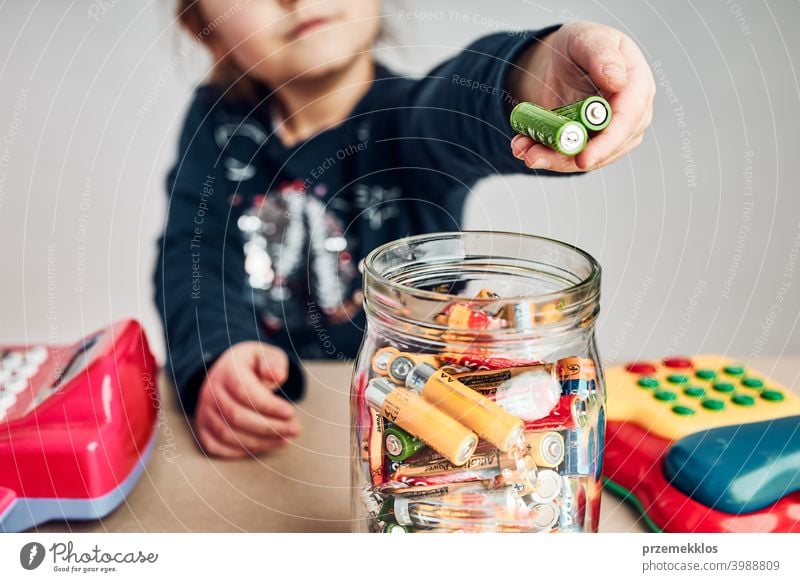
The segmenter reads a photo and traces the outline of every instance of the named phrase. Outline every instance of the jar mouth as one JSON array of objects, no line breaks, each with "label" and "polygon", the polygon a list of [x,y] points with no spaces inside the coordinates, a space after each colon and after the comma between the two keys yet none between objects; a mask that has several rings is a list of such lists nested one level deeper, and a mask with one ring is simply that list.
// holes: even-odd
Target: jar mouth
[{"label": "jar mouth", "polygon": [[[452,320],[443,322],[441,315],[455,302],[482,311],[538,313],[526,326],[518,321],[512,328],[482,329],[480,335],[519,332],[534,328],[573,325],[577,322],[593,322],[599,310],[601,267],[593,257],[574,245],[535,235],[497,231],[460,231],[411,236],[382,245],[369,253],[364,262],[365,309],[368,316],[395,324],[416,326],[424,333],[424,327],[439,333],[443,330],[473,332],[476,328]],[[493,291],[496,295],[480,294],[479,290]],[[554,311],[548,318],[547,309]]]}]

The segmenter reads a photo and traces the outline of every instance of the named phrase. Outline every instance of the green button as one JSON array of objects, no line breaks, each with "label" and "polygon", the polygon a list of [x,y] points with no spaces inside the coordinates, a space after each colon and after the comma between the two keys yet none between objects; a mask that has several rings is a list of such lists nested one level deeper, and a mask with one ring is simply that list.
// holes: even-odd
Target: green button
[{"label": "green button", "polygon": [[764,382],[757,378],[748,377],[742,379],[741,384],[749,388],[759,389],[764,387]]},{"label": "green button", "polygon": [[751,406],[755,404],[755,400],[752,396],[745,394],[737,394],[732,397],[732,402],[738,405],[743,406]]},{"label": "green button", "polygon": [[738,365],[731,365],[724,367],[724,372],[729,375],[735,376],[739,376],[743,374],[745,370],[744,366]]},{"label": "green button", "polygon": [[704,396],[707,391],[701,387],[697,386],[691,386],[684,389],[684,393],[689,396],[698,398]]},{"label": "green button", "polygon": [[702,406],[707,409],[713,411],[720,411],[725,407],[724,402],[714,399],[707,399],[702,402]]},{"label": "green button", "polygon": [[654,396],[658,399],[664,401],[672,401],[677,399],[677,395],[673,392],[665,390],[661,390],[656,392]]},{"label": "green button", "polygon": [[699,379],[708,380],[712,379],[716,376],[716,372],[714,370],[706,369],[697,370],[696,375]]},{"label": "green button", "polygon": [[686,384],[689,380],[689,376],[682,374],[672,374],[667,377],[668,382],[675,384]]},{"label": "green button", "polygon": [[770,401],[777,402],[784,400],[785,397],[783,393],[775,390],[763,390],[760,395],[763,399]]},{"label": "green button", "polygon": [[681,405],[677,405],[672,407],[672,411],[678,415],[687,416],[691,416],[696,412],[691,408]]},{"label": "green button", "polygon": [[735,386],[730,383],[720,382],[713,385],[714,390],[725,393],[730,393],[735,390]]},{"label": "green button", "polygon": [[659,387],[659,383],[657,379],[650,377],[643,377],[638,380],[638,385],[644,388],[652,389]]}]

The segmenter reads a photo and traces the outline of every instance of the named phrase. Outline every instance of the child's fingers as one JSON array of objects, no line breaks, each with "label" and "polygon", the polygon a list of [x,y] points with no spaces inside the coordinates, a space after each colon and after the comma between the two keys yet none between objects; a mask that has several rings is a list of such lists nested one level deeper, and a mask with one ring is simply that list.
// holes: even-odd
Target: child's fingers
[{"label": "child's fingers", "polygon": [[617,153],[631,147],[632,141],[644,131],[652,119],[651,98],[644,87],[633,88],[633,84],[629,89],[613,97],[610,101],[613,113],[612,121],[604,131],[592,137],[585,149],[577,157],[577,165],[583,169],[587,169],[605,164],[612,157]]},{"label": "child's fingers", "polygon": [[245,406],[256,410],[264,415],[288,420],[292,418],[294,413],[293,407],[290,403],[276,395],[266,387],[259,377],[246,368],[241,368],[225,381],[225,387],[235,400]]},{"label": "child's fingers", "polygon": [[620,44],[622,52],[629,63],[629,81],[625,89],[609,98],[613,114],[612,121],[604,131],[592,138],[586,148],[577,157],[577,165],[584,169],[595,167],[608,163],[609,159],[619,152],[631,147],[632,141],[648,127],[652,119],[652,107],[656,88],[649,66],[635,44],[623,38]]},{"label": "child's fingers", "polygon": [[217,406],[222,417],[238,432],[247,433],[257,438],[266,437],[271,438],[282,437],[291,438],[297,436],[300,431],[300,426],[295,419],[285,420],[263,415],[252,408],[241,404],[230,395],[224,394],[218,398]]},{"label": "child's fingers", "polygon": [[217,414],[212,413],[207,416],[206,428],[217,441],[228,448],[240,449],[254,453],[269,451],[283,445],[287,442],[281,438],[261,436],[256,436],[248,433],[235,430],[228,420]]},{"label": "child's fingers", "polygon": [[535,144],[534,140],[527,136],[517,135],[511,140],[511,148],[513,156],[519,159],[524,159],[525,155],[530,147],[531,147]]},{"label": "child's fingers", "polygon": [[239,447],[232,447],[224,444],[217,440],[205,426],[198,426],[197,433],[198,440],[202,448],[208,455],[225,458],[240,458],[246,456],[246,451]]},{"label": "child's fingers", "polygon": [[582,172],[575,164],[574,158],[563,155],[541,144],[533,144],[527,151],[524,158],[525,165],[531,169],[548,170],[559,172]]},{"label": "child's fingers", "polygon": [[265,344],[256,346],[257,352],[255,370],[259,377],[271,387],[279,387],[285,382],[288,377],[288,372],[289,368],[288,357],[284,351],[278,348]]},{"label": "child's fingers", "polygon": [[590,78],[600,91],[613,94],[623,89],[628,84],[628,71],[625,60],[620,49],[620,33],[608,27],[595,24],[576,23],[568,27],[567,50],[569,60],[587,72]]}]

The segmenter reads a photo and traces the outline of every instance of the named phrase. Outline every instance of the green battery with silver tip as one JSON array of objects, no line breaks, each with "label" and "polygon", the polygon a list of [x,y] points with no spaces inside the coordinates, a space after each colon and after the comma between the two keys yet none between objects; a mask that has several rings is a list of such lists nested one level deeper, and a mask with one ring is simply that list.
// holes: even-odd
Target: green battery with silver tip
[{"label": "green battery with silver tip", "polygon": [[397,427],[391,427],[384,430],[384,445],[387,456],[393,461],[400,462],[404,461],[423,448],[427,446],[425,442],[411,435],[405,431]]},{"label": "green battery with silver tip", "polygon": [[546,146],[566,156],[575,156],[583,150],[588,140],[587,131],[581,123],[574,121],[528,102],[521,102],[515,106],[511,113],[510,122],[513,129],[518,133],[529,136],[537,142]]},{"label": "green battery with silver tip", "polygon": [[553,113],[580,123],[589,131],[596,132],[603,130],[609,125],[612,115],[610,104],[602,97],[598,96],[590,96],[590,97],[574,102],[552,110]]}]

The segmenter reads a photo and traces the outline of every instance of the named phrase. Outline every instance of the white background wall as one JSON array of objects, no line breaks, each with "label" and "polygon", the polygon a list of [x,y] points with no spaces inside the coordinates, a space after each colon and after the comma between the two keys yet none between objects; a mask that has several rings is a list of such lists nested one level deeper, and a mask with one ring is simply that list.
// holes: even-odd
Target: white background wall
[{"label": "white background wall", "polygon": [[[504,28],[534,28],[574,18],[594,19],[622,29],[636,40],[660,75],[655,119],[644,143],[633,155],[609,168],[576,179],[494,178],[479,185],[469,204],[467,226],[531,232],[569,241],[591,252],[604,267],[603,314],[599,326],[600,347],[609,361],[673,352],[715,351],[739,355],[800,353],[800,187],[800,82],[799,3],[740,0],[641,2],[470,1],[429,3],[407,1],[385,5],[391,44],[404,46],[380,53],[398,70],[418,74],[478,36]],[[157,349],[162,354],[160,328],[152,301],[151,272],[164,208],[163,177],[174,156],[176,136],[190,92],[207,65],[201,48],[179,51],[190,42],[172,25],[172,2],[7,2],[0,5],[0,271],[0,341],[69,341],[114,319],[135,316],[144,322]],[[425,19],[406,11],[427,10]]]}]

